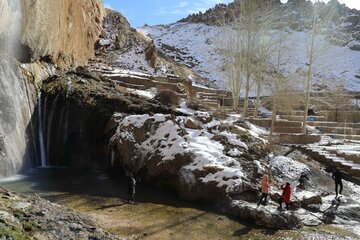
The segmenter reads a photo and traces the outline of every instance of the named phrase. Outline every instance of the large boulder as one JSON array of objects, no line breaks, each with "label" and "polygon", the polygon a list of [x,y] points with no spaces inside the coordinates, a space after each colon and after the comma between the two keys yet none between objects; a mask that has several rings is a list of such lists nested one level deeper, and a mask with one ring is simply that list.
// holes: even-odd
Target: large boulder
[{"label": "large boulder", "polygon": [[[222,143],[247,151],[246,144],[237,139],[236,135],[225,131],[220,133],[223,137],[219,138],[213,138],[214,134],[209,133],[206,129],[199,129],[198,125],[203,123],[184,117],[177,117],[169,115],[156,114],[152,116],[146,114],[142,115],[123,116],[118,114],[114,116],[118,125],[111,144],[119,157],[117,161],[131,171],[137,174],[144,174],[144,179],[154,179],[175,189],[183,198],[191,200],[201,200],[209,202],[214,202],[223,198],[228,194],[235,193],[239,194],[252,188],[252,184],[246,179],[252,176],[251,171],[246,171],[248,167],[237,159],[227,156],[227,149]],[[221,142],[215,140],[221,139]]]}]

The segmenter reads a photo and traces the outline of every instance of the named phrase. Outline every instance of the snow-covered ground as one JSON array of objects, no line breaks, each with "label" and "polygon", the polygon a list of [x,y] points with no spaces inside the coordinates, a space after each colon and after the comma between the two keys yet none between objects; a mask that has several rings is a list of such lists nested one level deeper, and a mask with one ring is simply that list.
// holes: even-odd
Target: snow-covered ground
[{"label": "snow-covered ground", "polygon": [[[153,38],[158,48],[162,48],[165,53],[184,64],[190,66],[201,76],[211,81],[216,82],[219,87],[225,87],[225,74],[222,70],[223,62],[221,54],[220,39],[223,33],[222,29],[218,27],[208,26],[204,24],[186,23],[176,23],[168,25],[145,26],[137,30]],[[314,83],[333,85],[344,85],[347,89],[355,91],[360,91],[360,79],[354,76],[360,74],[360,51],[353,51],[346,47],[338,46],[328,43],[324,36],[318,36],[316,43],[316,54],[314,66]],[[292,74],[296,73],[296,78],[300,79],[306,77],[306,72],[308,60],[307,46],[309,42],[309,36],[304,32],[290,31],[286,35],[287,43],[289,50],[286,58],[288,73]],[[278,34],[278,31],[273,31],[274,35]],[[164,44],[170,46],[164,48]],[[170,49],[175,48],[175,50]]]}]

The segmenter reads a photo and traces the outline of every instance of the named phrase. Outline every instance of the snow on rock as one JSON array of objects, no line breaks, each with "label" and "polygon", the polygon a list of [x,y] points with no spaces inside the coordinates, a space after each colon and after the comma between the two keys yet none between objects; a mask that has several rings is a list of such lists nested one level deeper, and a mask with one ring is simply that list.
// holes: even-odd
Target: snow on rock
[{"label": "snow on rock", "polygon": [[276,156],[270,160],[271,172],[272,170],[273,174],[277,180],[282,181],[291,181],[289,182],[296,181],[300,177],[301,173],[310,171],[309,167],[304,164],[287,157],[281,156]]},{"label": "snow on rock", "polygon": [[189,142],[188,149],[191,153],[195,155],[193,162],[185,167],[194,171],[199,170],[204,170],[211,169],[218,170],[214,173],[210,173],[205,177],[200,179],[204,182],[217,182],[218,187],[226,186],[228,191],[232,190],[235,186],[239,186],[241,183],[241,177],[245,176],[242,168],[240,164],[234,159],[225,155],[224,152],[224,146],[218,142],[211,140],[214,134],[207,133],[201,130],[193,130],[187,129]]},{"label": "snow on rock", "polygon": [[269,134],[269,131],[266,129],[262,127],[260,127],[249,122],[246,122],[247,126],[249,129],[249,133],[253,136],[260,139],[264,142],[266,142],[268,141],[260,137],[261,135],[266,136]]},{"label": "snow on rock", "polygon": [[128,91],[136,95],[144,97],[150,99],[154,99],[157,93],[157,89],[155,88],[151,88],[147,90],[139,90],[135,89],[127,88],[127,92]]},{"label": "snow on rock", "polygon": [[234,148],[232,149],[229,151],[228,150],[228,155],[232,156],[233,157],[239,157],[244,153],[238,150],[240,149]]},{"label": "snow on rock", "polygon": [[112,41],[111,43],[111,40],[107,39],[101,39],[100,38],[99,43],[101,46],[106,46],[111,45]]},{"label": "snow on rock", "polygon": [[226,131],[220,132],[219,136],[225,136],[228,140],[228,142],[232,145],[237,146],[243,148],[247,150],[248,148],[248,147],[245,143],[241,141],[237,138],[236,134],[230,133]]},{"label": "snow on rock", "polygon": [[[112,139],[112,145],[116,145],[125,164],[135,167],[142,167],[151,164],[151,170],[160,174],[158,171],[171,171],[171,174],[175,174],[177,179],[187,185],[191,184],[184,180],[184,175],[190,176],[194,175],[197,184],[214,184],[219,189],[224,189],[221,191],[229,192],[241,189],[247,184],[250,186],[246,179],[247,175],[244,170],[241,162],[235,159],[248,150],[248,146],[243,142],[237,138],[236,134],[225,131],[216,134],[222,137],[222,141],[226,141],[228,145],[233,146],[231,150],[226,150],[223,144],[214,139],[215,134],[208,132],[206,128],[198,129],[194,129],[186,128],[184,122],[187,117],[174,117],[170,115],[158,114],[151,116],[147,114],[143,115],[132,115],[121,118],[119,114],[115,116],[118,123],[118,127]],[[197,116],[209,118],[207,114],[197,112]],[[207,124],[213,125],[222,123],[216,120],[213,120]],[[132,154],[127,154],[128,151],[139,153],[135,156]]]},{"label": "snow on rock", "polygon": [[140,145],[140,150],[144,152],[144,155],[157,149],[163,161],[173,160],[176,154],[184,154],[184,149],[187,145],[184,139],[180,137],[178,133],[180,129],[173,121],[169,120],[165,121],[165,116],[157,115],[159,116],[152,118],[157,122],[161,122],[155,132],[153,132],[151,136],[145,141]]},{"label": "snow on rock", "polygon": [[123,126],[126,127],[130,125],[134,126],[134,127],[138,128],[142,127],[146,120],[148,120],[150,116],[147,114],[143,115],[135,115],[129,116],[124,119],[122,123]]}]

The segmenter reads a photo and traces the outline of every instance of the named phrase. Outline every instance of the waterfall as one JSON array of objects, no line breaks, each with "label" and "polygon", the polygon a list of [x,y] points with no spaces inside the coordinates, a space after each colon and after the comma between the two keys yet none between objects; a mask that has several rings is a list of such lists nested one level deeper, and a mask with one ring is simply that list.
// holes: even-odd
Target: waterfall
[{"label": "waterfall", "polygon": [[0,53],[0,130],[0,134],[2,139],[0,149],[0,160],[1,170],[0,175],[8,175],[15,174],[22,166],[23,168],[24,161],[30,162],[30,159],[23,159],[28,156],[27,151],[28,136],[27,135],[28,127],[30,123],[32,110],[28,99],[26,81],[23,77],[21,72],[14,66],[3,58],[2,58]]},{"label": "waterfall", "polygon": [[43,130],[43,125],[42,108],[42,104],[41,91],[39,91],[38,96],[38,135],[39,141],[40,151],[41,167],[46,167],[47,165],[46,154],[44,141]]},{"label": "waterfall", "polygon": [[21,70],[18,62],[14,60],[21,54],[20,40],[22,28],[22,17],[21,0],[1,0],[0,3],[0,176],[6,176],[14,174],[30,162],[28,158],[30,157],[28,146],[29,137],[26,133],[30,124],[32,108],[29,104],[26,81]]},{"label": "waterfall", "polygon": [[51,133],[53,121],[54,112],[56,108],[57,104],[57,101],[59,97],[59,95],[57,95],[54,100],[52,104],[51,108],[49,112],[49,115],[47,115],[48,119],[47,126],[47,133],[46,142],[47,158],[50,159],[50,153]]},{"label": "waterfall", "polygon": [[17,58],[22,55],[22,49],[20,41],[22,32],[23,13],[22,8],[22,0],[1,0],[0,3],[0,46],[0,51],[7,54],[12,57]]}]

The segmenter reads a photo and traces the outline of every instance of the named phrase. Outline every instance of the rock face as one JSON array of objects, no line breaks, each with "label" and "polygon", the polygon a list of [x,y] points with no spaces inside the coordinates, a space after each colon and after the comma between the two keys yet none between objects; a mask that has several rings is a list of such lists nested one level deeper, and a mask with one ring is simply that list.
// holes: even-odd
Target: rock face
[{"label": "rock face", "polygon": [[[37,122],[41,121],[44,142],[46,153],[47,164],[54,166],[65,166],[90,168],[94,167],[98,167],[102,169],[108,167],[106,156],[108,155],[108,144],[111,136],[107,135],[110,120],[115,112],[142,114],[148,112],[155,112],[170,113],[169,109],[161,106],[156,102],[151,102],[132,95],[129,93],[118,91],[112,83],[100,80],[100,76],[92,74],[84,69],[80,68],[74,72],[66,74],[61,74],[52,77],[43,82],[41,99],[41,112],[42,120],[35,114],[35,118]],[[38,149],[40,144],[37,140]],[[36,108],[36,112],[40,110]]]},{"label": "rock face", "polygon": [[87,63],[89,57],[93,56],[94,48],[94,44],[98,37],[102,28],[102,22],[104,11],[100,0],[57,0],[53,1],[41,0],[34,0],[30,1],[23,1],[24,7],[22,44],[28,47],[30,51],[32,61],[46,58],[63,67],[69,65],[82,65]]},{"label": "rock face", "polygon": [[4,189],[0,188],[0,238],[3,239],[84,239],[92,239],[119,240],[120,238],[107,232],[100,228],[88,218],[64,208],[58,205],[45,200],[37,196],[25,196],[13,193]]},{"label": "rock face", "polygon": [[[8,176],[22,170],[28,169],[31,164],[38,167],[39,161],[35,159],[38,154],[37,138],[38,125],[37,114],[34,110],[37,103],[37,87],[41,84],[41,80],[53,75],[56,67],[66,68],[87,63],[88,58],[93,55],[95,42],[98,38],[102,27],[103,10],[101,0],[54,1],[36,0],[29,1],[15,0],[1,0],[0,5],[0,83],[1,87],[0,94],[0,158],[0,176]],[[18,61],[27,63],[20,66]]]}]

